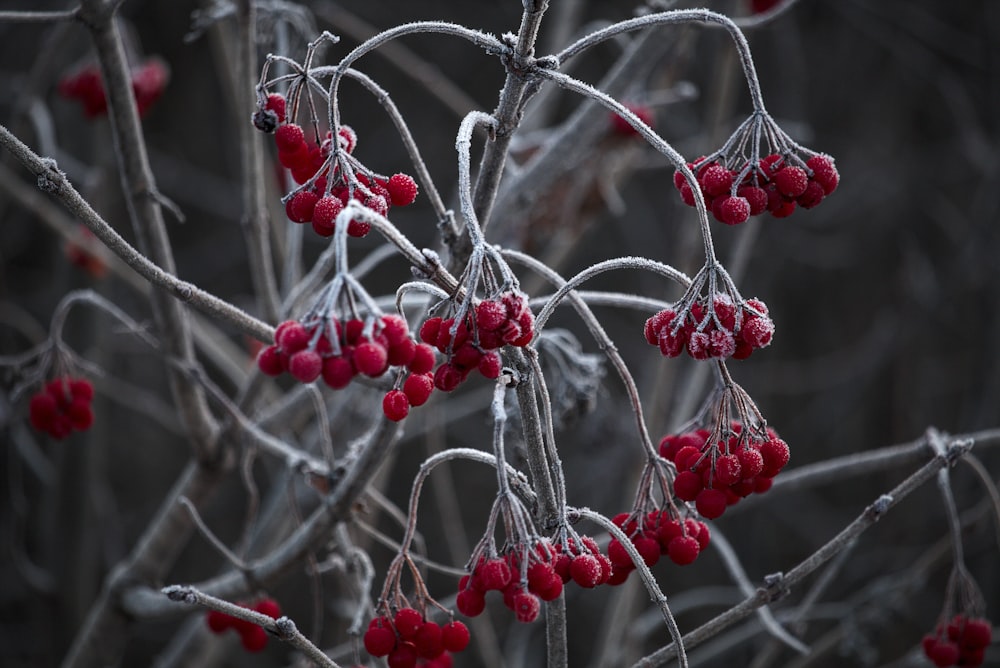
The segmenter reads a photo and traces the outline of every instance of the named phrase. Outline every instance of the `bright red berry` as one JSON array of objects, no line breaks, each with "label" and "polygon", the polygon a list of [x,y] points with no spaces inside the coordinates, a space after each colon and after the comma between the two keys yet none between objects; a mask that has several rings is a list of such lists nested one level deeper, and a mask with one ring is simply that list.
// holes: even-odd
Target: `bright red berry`
[{"label": "bright red berry", "polygon": [[738,225],[748,220],[751,214],[751,205],[748,199],[741,196],[726,196],[717,199],[713,206],[713,213],[720,222],[730,225]]},{"label": "bright red berry", "polygon": [[602,570],[599,560],[594,556],[590,554],[579,554],[570,561],[570,574],[574,582],[578,585],[585,588],[591,588],[595,586],[600,582],[602,575]]},{"label": "bright red berry", "polygon": [[416,183],[413,178],[408,175],[401,173],[397,173],[390,177],[385,186],[389,193],[392,206],[405,206],[411,204],[415,199],[418,193],[418,188]]},{"label": "bright red berry", "polygon": [[482,592],[474,588],[470,587],[460,591],[457,596],[456,601],[456,607],[460,613],[469,617],[475,617],[482,613],[485,608],[485,598]]},{"label": "bright red berry", "polygon": [[702,516],[708,519],[714,519],[721,516],[725,511],[727,504],[727,496],[724,491],[717,489],[703,489],[698,494],[695,500],[695,504],[698,511]]},{"label": "bright red berry", "polygon": [[275,141],[279,152],[290,154],[298,151],[306,145],[303,129],[298,125],[293,123],[289,123],[278,128],[275,132]]},{"label": "bright red berry", "polygon": [[311,350],[305,349],[297,352],[291,355],[288,360],[288,370],[291,375],[302,383],[310,383],[316,380],[321,374],[323,367],[323,361],[319,354]]},{"label": "bright red berry", "polygon": [[433,391],[434,387],[433,375],[428,374],[410,374],[404,382],[402,391],[404,392],[411,406],[421,406],[428,400]]},{"label": "bright red berry", "polygon": [[384,373],[388,366],[388,356],[385,347],[376,342],[365,342],[358,345],[354,351],[354,362],[355,366],[359,372],[370,377],[377,377]]},{"label": "bright red berry", "polygon": [[416,647],[410,642],[400,642],[388,656],[387,661],[389,668],[414,668],[419,657]]},{"label": "bright red berry", "polygon": [[675,563],[679,565],[684,565],[692,563],[697,557],[701,549],[698,540],[691,536],[680,535],[673,538],[668,545],[667,553],[670,559]]},{"label": "bright red berry", "polygon": [[540,611],[541,605],[540,599],[536,596],[528,592],[520,591],[513,596],[512,604],[516,619],[520,622],[525,623],[529,623],[536,620]]},{"label": "bright red berry", "polygon": [[408,415],[410,407],[410,402],[407,395],[402,390],[391,390],[384,396],[382,404],[384,414],[390,420],[396,422],[400,421]]},{"label": "bright red berry", "polygon": [[445,650],[452,652],[461,652],[466,648],[470,640],[470,634],[468,629],[465,624],[459,621],[453,621],[442,626],[442,640]]}]

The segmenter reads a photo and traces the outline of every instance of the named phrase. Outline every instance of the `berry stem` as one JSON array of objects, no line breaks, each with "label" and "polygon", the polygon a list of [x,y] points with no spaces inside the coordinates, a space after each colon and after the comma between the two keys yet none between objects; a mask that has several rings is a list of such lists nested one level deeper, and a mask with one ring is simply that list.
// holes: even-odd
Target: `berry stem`
[{"label": "berry stem", "polygon": [[[948,468],[943,468],[937,472],[937,483],[944,507],[945,515],[950,530],[954,569],[965,569],[964,551],[962,537],[961,524],[956,503],[952,492]],[[942,435],[935,429],[931,428],[927,432],[927,443],[939,458],[945,455],[947,444]]]},{"label": "berry stem", "polygon": [[706,264],[718,264],[715,253],[706,204],[701,189],[695,176],[681,154],[648,126],[632,111],[612,97],[590,85],[567,75],[548,69],[537,68],[538,76],[552,81],[564,88],[596,101],[628,122],[646,141],[667,158],[677,171],[681,172],[691,189],[701,228]]},{"label": "berry stem", "polygon": [[556,55],[559,63],[563,64],[583,51],[623,33],[658,26],[696,22],[719,25],[729,33],[737,49],[750,93],[754,111],[765,111],[760,86],[747,40],[737,24],[730,18],[722,14],[704,9],[686,9],[674,10],[651,14],[620,22],[589,34],[565,48]]}]

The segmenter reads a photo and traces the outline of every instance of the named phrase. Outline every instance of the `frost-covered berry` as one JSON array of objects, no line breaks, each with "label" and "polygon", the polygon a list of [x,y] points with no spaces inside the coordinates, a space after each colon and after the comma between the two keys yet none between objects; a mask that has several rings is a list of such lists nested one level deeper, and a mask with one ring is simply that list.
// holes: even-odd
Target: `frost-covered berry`
[{"label": "frost-covered berry", "polygon": [[713,213],[719,221],[729,225],[737,225],[747,221],[751,214],[751,206],[749,200],[741,196],[726,196],[716,200],[713,204]]},{"label": "frost-covered berry", "polygon": [[278,128],[275,132],[275,142],[279,151],[285,153],[293,153],[299,150],[301,146],[305,146],[305,137],[303,129],[298,125],[293,123],[289,123]]},{"label": "frost-covered berry", "polygon": [[291,375],[299,381],[303,383],[310,383],[316,380],[320,376],[323,366],[323,360],[315,351],[307,350],[301,350],[291,355],[288,360],[288,370]]},{"label": "frost-covered berry", "polygon": [[697,557],[701,549],[698,541],[695,537],[681,535],[673,538],[668,545],[667,555],[675,563],[679,565],[686,565],[692,563]]},{"label": "frost-covered berry", "polygon": [[433,376],[427,373],[421,374],[415,374],[411,373],[404,382],[402,389],[408,399],[411,406],[421,406],[428,400],[434,389],[434,383]]},{"label": "frost-covered berry", "polygon": [[790,199],[794,199],[802,195],[806,190],[808,183],[808,176],[804,170],[795,166],[785,166],[779,170],[773,177],[773,181],[778,191],[785,197]]},{"label": "frost-covered berry", "polygon": [[385,186],[390,196],[392,206],[405,206],[411,204],[415,199],[418,193],[418,188],[416,183],[413,178],[406,174],[398,173],[390,177]]},{"label": "frost-covered berry", "polygon": [[384,396],[382,404],[384,414],[391,421],[397,422],[403,419],[408,415],[410,407],[410,402],[406,394],[400,390],[391,390]]},{"label": "frost-covered berry", "polygon": [[354,362],[355,366],[360,373],[370,377],[377,377],[384,373],[388,366],[388,356],[385,347],[376,342],[371,341],[358,344],[354,351]]},{"label": "frost-covered berry", "polygon": [[592,588],[600,582],[602,575],[602,570],[599,560],[594,556],[590,554],[579,554],[570,560],[570,575],[573,581],[578,585],[585,588]]}]

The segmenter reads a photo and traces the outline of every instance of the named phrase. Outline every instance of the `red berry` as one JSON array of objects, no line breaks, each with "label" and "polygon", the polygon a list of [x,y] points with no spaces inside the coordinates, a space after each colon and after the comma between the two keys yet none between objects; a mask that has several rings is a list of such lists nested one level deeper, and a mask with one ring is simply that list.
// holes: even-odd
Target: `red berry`
[{"label": "red berry", "polygon": [[538,597],[528,592],[520,591],[513,596],[512,605],[515,616],[518,621],[524,623],[530,623],[537,619],[541,607],[541,603]]},{"label": "red berry", "polygon": [[80,431],[84,431],[88,429],[92,426],[94,418],[89,402],[85,400],[74,400],[70,405],[66,413],[72,425],[73,429]]},{"label": "red berry", "polygon": [[222,633],[233,626],[234,618],[228,614],[215,610],[209,610],[206,615],[206,622],[208,627],[213,633],[218,634]]},{"label": "red berry", "polygon": [[494,590],[501,591],[505,589],[511,582],[512,574],[510,568],[505,559],[491,559],[482,563],[476,571],[477,576],[481,582],[481,586],[484,591]]},{"label": "red berry", "polygon": [[398,173],[390,177],[385,186],[389,193],[391,200],[392,206],[405,206],[411,204],[416,198],[418,191],[417,185],[413,178],[406,174]]},{"label": "red berry", "polygon": [[718,199],[713,204],[713,213],[719,221],[729,225],[736,225],[745,222],[751,216],[751,206],[749,200],[741,196],[726,196]]},{"label": "red berry", "polygon": [[370,626],[363,636],[363,643],[367,652],[374,657],[378,657],[387,656],[394,648],[396,644],[396,634],[389,626]]},{"label": "red berry", "polygon": [[633,539],[633,544],[647,566],[651,567],[655,565],[659,559],[661,550],[658,541],[654,538],[643,535],[639,535]]},{"label": "red berry", "polygon": [[825,195],[829,195],[836,190],[839,183],[839,174],[835,167],[832,159],[827,156],[821,155],[816,155],[806,161],[806,166],[814,172],[812,178],[822,186]]},{"label": "red berry", "polygon": [[452,652],[461,652],[466,648],[470,640],[470,634],[468,629],[465,624],[459,621],[452,621],[442,627],[442,640],[445,650]]},{"label": "red berry", "polygon": [[695,500],[695,504],[698,511],[702,516],[708,519],[714,519],[721,516],[725,511],[727,504],[727,496],[724,491],[717,489],[703,489],[698,494]]},{"label": "red berry", "polygon": [[388,341],[392,345],[397,345],[406,341],[412,341],[409,337],[409,328],[405,319],[398,315],[392,314],[382,316],[381,321],[381,334],[385,335]]},{"label": "red berry", "polygon": [[742,479],[742,470],[739,458],[735,455],[724,455],[717,458],[715,465],[715,473],[714,475],[716,483],[721,486],[729,486],[738,482]]},{"label": "red berry", "polygon": [[746,448],[739,451],[736,455],[740,464],[741,478],[744,480],[750,480],[759,475],[763,471],[764,465],[764,460],[758,449],[752,448]]},{"label": "red berry", "polygon": [[415,646],[410,642],[400,642],[388,656],[387,661],[389,668],[415,668],[418,658],[418,653]]},{"label": "red berry", "polygon": [[382,404],[384,414],[391,421],[397,422],[405,418],[408,414],[410,407],[410,402],[407,395],[402,390],[391,390],[384,396]]},{"label": "red berry", "polygon": [[357,136],[354,130],[350,126],[342,125],[338,131],[338,143],[347,153],[351,153],[357,145]]},{"label": "red berry", "polygon": [[341,389],[347,386],[353,378],[355,372],[350,361],[343,357],[329,357],[323,363],[322,376],[325,383],[333,389]]},{"label": "red berry", "polygon": [[71,396],[75,399],[80,399],[88,401],[92,400],[94,393],[93,386],[89,380],[81,378],[69,379],[68,385]]},{"label": "red berry", "polygon": [[790,451],[787,444],[779,438],[774,437],[761,444],[759,449],[764,462],[764,469],[760,475],[769,478],[775,476],[788,462],[790,458]]},{"label": "red berry", "polygon": [[249,652],[256,653],[261,651],[266,647],[268,640],[268,634],[261,626],[255,625],[250,625],[243,630],[241,634],[241,642],[245,650]]},{"label": "red berry", "polygon": [[377,377],[384,373],[388,366],[388,358],[386,349],[378,343],[374,342],[365,342],[358,345],[354,351],[354,364],[359,372],[370,377]]},{"label": "red berry", "polygon": [[335,220],[337,216],[343,209],[343,205],[339,198],[330,195],[326,195],[317,200],[312,211],[311,217],[314,227],[318,225],[325,229],[327,228],[332,232],[335,227]]},{"label": "red berry", "polygon": [[323,369],[323,361],[319,354],[312,350],[304,349],[291,355],[288,360],[288,370],[291,375],[302,383],[310,383],[316,380],[320,375]]},{"label": "red berry", "polygon": [[773,322],[769,317],[745,317],[739,332],[739,337],[754,349],[765,347],[771,342],[775,328]]},{"label": "red berry", "polygon": [[275,330],[275,342],[283,352],[291,354],[303,349],[308,345],[310,338],[310,334],[300,322],[292,320],[281,323]]},{"label": "red berry", "polygon": [[728,194],[732,186],[733,180],[731,172],[721,164],[713,163],[702,169],[698,178],[705,196],[713,198]]},{"label": "red berry", "polygon": [[444,363],[435,371],[434,378],[435,387],[444,392],[449,392],[455,389],[465,378],[465,373],[450,363]]},{"label": "red berry", "polygon": [[32,396],[29,405],[29,414],[31,423],[34,428],[40,431],[46,431],[58,412],[57,401],[49,392],[41,392]]},{"label": "red berry", "polygon": [[703,485],[702,477],[698,474],[689,470],[681,470],[676,477],[674,481],[674,492],[677,497],[684,501],[694,501],[698,494],[702,491]]},{"label": "red berry", "polygon": [[433,376],[429,374],[410,374],[404,382],[403,386],[403,390],[411,406],[421,406],[428,400],[434,388]]},{"label": "red berry", "polygon": [[286,204],[286,213],[289,219],[297,223],[306,223],[312,220],[315,207],[319,200],[319,195],[312,190],[303,190],[294,195]]},{"label": "red berry", "polygon": [[281,615],[281,609],[277,601],[271,598],[264,598],[257,602],[253,607],[254,610],[273,619],[278,619]]},{"label": "red berry", "polygon": [[975,649],[984,648],[991,643],[992,634],[990,622],[984,619],[971,619],[966,622],[961,638],[961,643],[963,647]]},{"label": "red berry", "polygon": [[756,186],[743,186],[738,189],[737,194],[740,197],[745,198],[750,206],[750,216],[758,215],[767,209],[768,198],[767,193],[764,189]]},{"label": "red berry", "polygon": [[602,570],[599,560],[594,556],[590,554],[581,554],[574,557],[570,562],[570,574],[574,582],[580,586],[586,588],[592,588],[598,584],[602,576]]},{"label": "red berry", "polygon": [[456,601],[456,607],[460,613],[469,617],[475,617],[482,613],[485,608],[485,598],[482,592],[474,588],[470,587],[460,591],[457,596]]},{"label": "red berry", "polygon": [[279,152],[289,153],[295,153],[305,146],[305,136],[302,128],[298,125],[293,123],[289,123],[278,128],[275,132],[275,141]]},{"label": "red berry", "polygon": [[401,608],[396,614],[394,618],[394,625],[400,637],[406,640],[412,639],[424,622],[422,615],[417,610],[410,608]]},{"label": "red berry", "polygon": [[265,109],[272,111],[276,114],[279,123],[283,123],[286,118],[286,100],[282,94],[273,93],[267,96],[265,104]]},{"label": "red berry", "polygon": [[800,206],[806,209],[815,208],[824,198],[823,187],[816,181],[810,180],[803,194],[796,198],[796,203]]},{"label": "red berry", "polygon": [[695,537],[681,535],[673,538],[668,545],[668,557],[675,563],[679,565],[684,565],[692,563],[697,557],[701,549],[698,541]]},{"label": "red berry", "polygon": [[479,362],[478,367],[479,372],[486,378],[491,380],[498,378],[502,369],[502,363],[499,355],[495,352],[490,352],[483,355]]},{"label": "red berry", "polygon": [[960,656],[960,651],[958,646],[952,642],[948,641],[938,641],[927,653],[928,658],[939,668],[944,668],[955,665],[958,661]]},{"label": "red berry", "polygon": [[445,649],[443,643],[443,636],[441,627],[436,623],[431,621],[427,621],[420,626],[413,637],[412,641],[420,657],[427,659],[433,659],[440,655]]},{"label": "red berry", "polygon": [[616,569],[621,566],[630,566],[634,567],[632,560],[625,548],[618,539],[613,539],[608,543],[607,555],[612,564]]},{"label": "red berry", "polygon": [[779,170],[774,176],[773,181],[778,191],[785,197],[790,199],[794,199],[802,195],[806,190],[808,183],[808,176],[804,170],[795,166],[786,166]]}]

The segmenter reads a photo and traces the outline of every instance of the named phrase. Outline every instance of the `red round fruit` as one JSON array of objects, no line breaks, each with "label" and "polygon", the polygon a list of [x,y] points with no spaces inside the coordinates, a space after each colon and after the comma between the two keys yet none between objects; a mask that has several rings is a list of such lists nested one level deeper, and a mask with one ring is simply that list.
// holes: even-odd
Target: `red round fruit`
[{"label": "red round fruit", "polygon": [[261,626],[255,625],[250,625],[243,630],[241,634],[241,642],[245,650],[249,652],[256,653],[261,651],[266,647],[268,640],[268,634]]},{"label": "red round fruit", "polygon": [[727,496],[724,491],[717,489],[703,489],[698,494],[695,500],[695,504],[698,511],[702,516],[708,519],[714,519],[720,517],[725,511],[727,504]]},{"label": "red round fruit", "polygon": [[461,652],[466,648],[470,640],[470,634],[468,629],[465,624],[459,621],[452,621],[442,627],[442,640],[445,650],[452,652]]},{"label": "red round fruit", "polygon": [[393,206],[405,206],[411,204],[415,199],[418,193],[418,188],[416,183],[413,178],[406,174],[398,173],[390,177],[385,186],[389,193],[391,198],[391,202]]},{"label": "red round fruit", "polygon": [[697,557],[701,549],[697,539],[693,537],[681,535],[673,538],[669,543],[667,552],[670,559],[675,563],[679,565],[686,565],[692,563]]},{"label": "red round fruit", "polygon": [[302,383],[310,383],[316,380],[320,375],[323,369],[323,361],[319,354],[311,350],[305,349],[297,352],[291,355],[288,360],[288,370],[291,375]]},{"label": "red round fruit", "polygon": [[384,396],[382,404],[383,411],[387,419],[396,422],[400,421],[407,416],[410,408],[410,403],[406,394],[400,390],[391,390]]},{"label": "red round fruit", "polygon": [[374,657],[378,657],[387,656],[395,647],[397,638],[395,632],[387,626],[376,626],[368,628],[363,637],[363,643],[367,652]]}]

